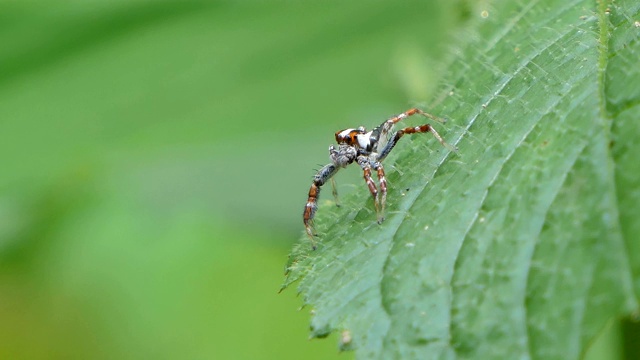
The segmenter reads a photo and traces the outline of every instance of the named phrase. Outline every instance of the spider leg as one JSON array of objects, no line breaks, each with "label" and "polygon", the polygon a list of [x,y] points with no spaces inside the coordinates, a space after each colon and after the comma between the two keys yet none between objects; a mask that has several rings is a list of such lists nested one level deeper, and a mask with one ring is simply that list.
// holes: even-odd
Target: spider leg
[{"label": "spider leg", "polygon": [[444,119],[440,118],[416,108],[412,108],[386,121],[390,122],[394,123],[394,124],[408,117],[413,115],[418,114],[422,115],[428,118],[441,123],[445,123],[447,121]]},{"label": "spider leg", "polygon": [[412,127],[407,127],[403,129],[396,132],[386,145],[380,152],[377,160],[382,161],[389,154],[400,138],[406,134],[410,134],[430,132],[444,147],[452,151],[456,152],[457,148],[445,142],[444,140],[433,127],[428,124]]},{"label": "spider leg", "polygon": [[332,193],[334,197],[336,206],[339,207],[340,207],[339,199],[338,197],[337,186],[334,178],[332,176],[331,181],[332,189]]},{"label": "spider leg", "polygon": [[387,183],[385,175],[384,169],[381,163],[377,162],[374,168],[376,169],[379,182],[380,190],[378,197],[379,204],[380,208],[378,215],[378,223],[380,224],[385,220],[384,216],[386,200],[387,190]]},{"label": "spider leg", "polygon": [[378,191],[376,186],[374,182],[371,177],[371,166],[368,158],[363,156],[358,158],[358,163],[363,170],[363,177],[374,200],[374,204],[376,211],[377,216],[379,222],[380,216],[380,209],[378,197]]},{"label": "spider leg", "polygon": [[307,234],[311,240],[313,249],[316,250],[316,243],[314,238],[315,232],[313,225],[313,221],[317,207],[317,200],[319,196],[321,186],[325,184],[338,170],[339,168],[333,164],[329,164],[321,168],[315,176],[310,188],[308,195],[308,199],[303,214],[303,220]]}]

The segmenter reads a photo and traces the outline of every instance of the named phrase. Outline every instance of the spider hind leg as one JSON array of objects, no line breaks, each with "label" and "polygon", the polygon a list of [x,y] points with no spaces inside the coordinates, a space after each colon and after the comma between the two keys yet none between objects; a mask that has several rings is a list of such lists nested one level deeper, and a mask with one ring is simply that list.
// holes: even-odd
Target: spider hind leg
[{"label": "spider hind leg", "polygon": [[403,129],[397,131],[393,137],[389,141],[386,145],[380,152],[378,159],[378,161],[382,161],[391,151],[395,146],[402,136],[406,134],[410,134],[430,132],[444,147],[454,152],[459,151],[456,147],[451,145],[444,141],[444,140],[434,128],[428,124],[412,127],[407,127]]},{"label": "spider hind leg", "polygon": [[412,108],[388,120],[389,121],[395,124],[396,123],[410,116],[417,114],[419,114],[437,122],[439,122],[443,124],[446,123],[446,120],[425,112],[417,108]]}]

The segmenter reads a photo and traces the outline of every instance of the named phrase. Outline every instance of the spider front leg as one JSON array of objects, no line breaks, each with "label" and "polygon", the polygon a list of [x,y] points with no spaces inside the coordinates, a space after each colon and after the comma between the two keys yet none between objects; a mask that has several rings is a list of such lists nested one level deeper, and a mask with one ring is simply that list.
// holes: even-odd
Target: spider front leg
[{"label": "spider front leg", "polygon": [[337,172],[339,168],[333,164],[328,164],[318,171],[319,172],[315,175],[308,194],[308,199],[303,214],[303,221],[305,228],[307,234],[311,240],[313,250],[316,250],[316,244],[314,236],[316,235],[313,225],[313,221],[317,208],[317,200],[319,196],[321,187],[329,179]]}]

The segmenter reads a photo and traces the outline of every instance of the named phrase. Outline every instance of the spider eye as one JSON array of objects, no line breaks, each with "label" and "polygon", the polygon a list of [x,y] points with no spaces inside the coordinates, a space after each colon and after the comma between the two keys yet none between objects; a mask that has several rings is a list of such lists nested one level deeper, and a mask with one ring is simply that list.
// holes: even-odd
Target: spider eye
[{"label": "spider eye", "polygon": [[340,131],[336,132],[336,141],[340,144],[345,144],[352,145],[356,144],[358,140],[358,136],[360,135],[360,130],[358,129],[347,129]]},{"label": "spider eye", "polygon": [[339,144],[344,142],[344,138],[345,136],[344,131],[339,131],[335,133],[335,138],[337,143]]}]

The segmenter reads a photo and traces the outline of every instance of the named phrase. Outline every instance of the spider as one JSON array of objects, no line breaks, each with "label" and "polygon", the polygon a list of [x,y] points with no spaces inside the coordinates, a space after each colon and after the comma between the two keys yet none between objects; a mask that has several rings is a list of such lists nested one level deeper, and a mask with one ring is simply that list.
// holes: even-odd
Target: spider
[{"label": "spider", "polygon": [[[387,120],[369,132],[361,126],[356,129],[351,128],[336,132],[335,136],[338,147],[331,145],[329,151],[331,162],[320,169],[314,177],[308,195],[308,199],[303,214],[303,220],[306,231],[312,243],[312,249],[316,249],[313,221],[317,208],[317,201],[321,188],[330,178],[337,207],[338,206],[336,185],[333,177],[339,170],[355,162],[362,168],[364,179],[373,198],[379,224],[383,222],[387,190],[387,183],[382,162],[395,146],[401,137],[408,134],[431,132],[434,137],[445,147],[453,151],[458,149],[445,142],[435,129],[428,124],[412,127],[407,127],[392,134],[393,125],[412,115],[419,114],[444,124],[444,120],[415,108],[413,108]],[[379,192],[372,178],[372,170],[377,173],[380,191]]]}]

